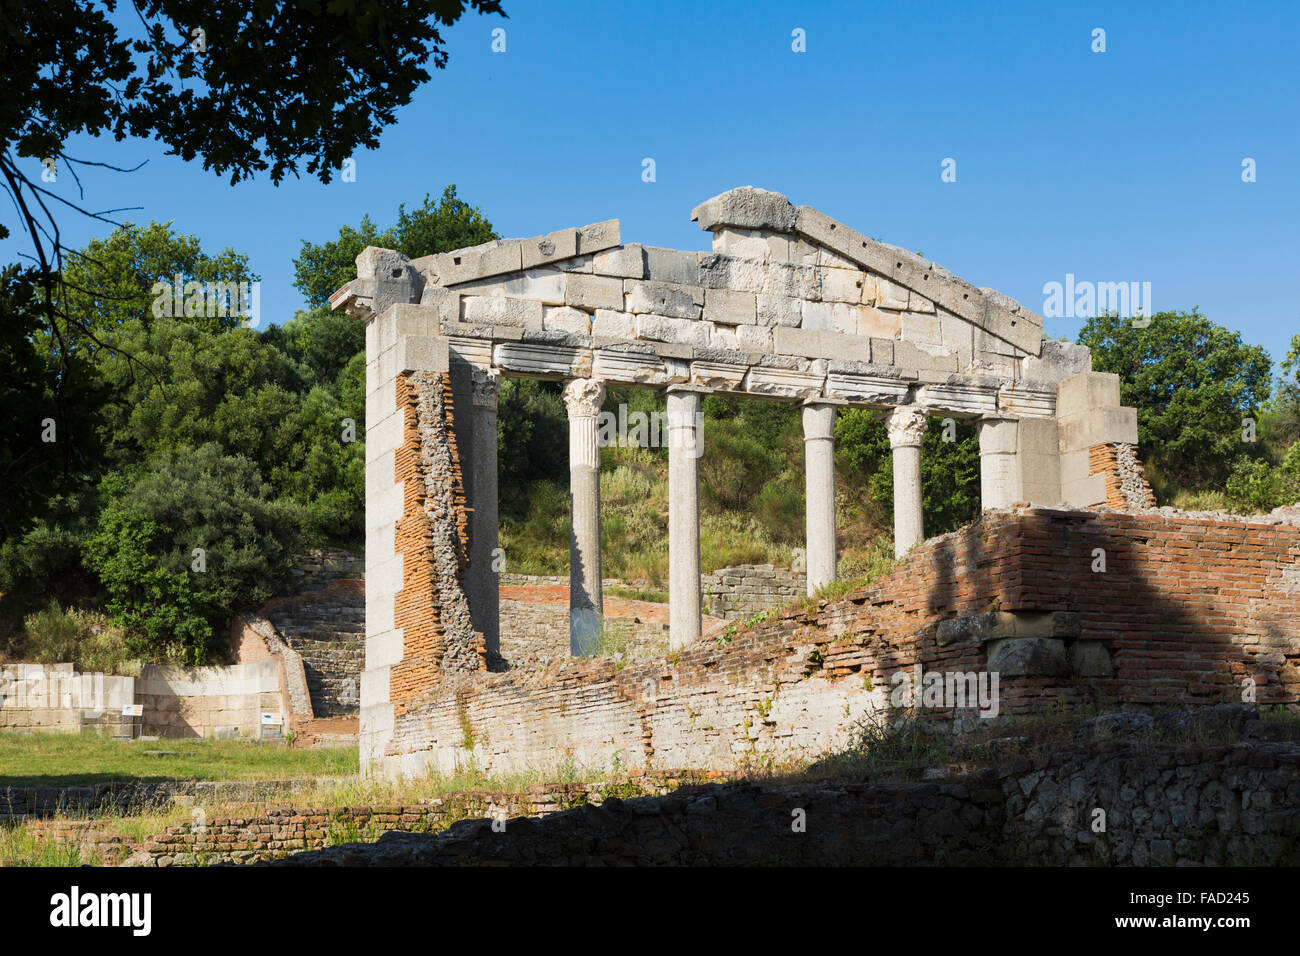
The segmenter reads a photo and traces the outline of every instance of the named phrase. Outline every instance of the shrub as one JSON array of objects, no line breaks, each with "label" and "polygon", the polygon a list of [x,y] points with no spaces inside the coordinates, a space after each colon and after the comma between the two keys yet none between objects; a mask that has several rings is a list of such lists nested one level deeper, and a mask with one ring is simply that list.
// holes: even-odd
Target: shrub
[{"label": "shrub", "polygon": [[208,662],[214,629],[238,611],[261,604],[288,583],[290,560],[298,540],[303,511],[297,504],[274,500],[251,460],[223,455],[215,443],[159,454],[151,469],[134,479],[114,474],[104,481],[105,502],[96,530],[86,545],[87,560],[98,573],[108,596],[107,608],[115,624],[129,629],[131,649],[146,656],[162,652],[175,663],[200,664]]}]

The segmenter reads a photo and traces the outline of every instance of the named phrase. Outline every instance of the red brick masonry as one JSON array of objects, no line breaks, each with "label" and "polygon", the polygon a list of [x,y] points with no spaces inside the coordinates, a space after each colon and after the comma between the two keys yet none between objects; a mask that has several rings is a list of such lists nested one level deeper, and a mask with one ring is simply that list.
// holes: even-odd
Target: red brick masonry
[{"label": "red brick masonry", "polygon": [[920,663],[925,671],[984,671],[988,645],[975,640],[938,644],[940,621],[992,611],[1077,613],[1081,631],[1065,643],[1092,642],[1108,650],[1114,676],[1003,676],[999,684],[1000,714],[1028,712],[1060,702],[1139,707],[1241,700],[1244,680],[1252,679],[1259,703],[1298,706],[1300,683],[1300,525],[1202,518],[1167,512],[1120,513],[1023,509],[988,513],[976,524],[918,546],[894,572],[829,603],[793,606],[772,620],[724,641],[707,641],[667,659],[629,662],[621,668],[607,658],[560,662],[539,670],[476,674],[429,689],[399,715],[387,754],[420,753],[443,771],[471,763],[494,770],[577,764],[728,769],[811,756],[843,744],[860,718],[886,705],[895,674]]}]

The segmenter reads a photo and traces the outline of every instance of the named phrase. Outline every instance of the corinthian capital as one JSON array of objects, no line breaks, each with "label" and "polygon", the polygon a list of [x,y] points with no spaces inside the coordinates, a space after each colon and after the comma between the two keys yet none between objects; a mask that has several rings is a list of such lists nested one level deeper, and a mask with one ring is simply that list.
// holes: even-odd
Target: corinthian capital
[{"label": "corinthian capital", "polygon": [[886,418],[886,426],[891,447],[910,446],[920,445],[928,424],[923,409],[913,405],[894,407]]},{"label": "corinthian capital", "polygon": [[569,418],[588,417],[594,418],[598,416],[605,397],[605,389],[603,383],[596,379],[574,379],[565,386],[563,396]]},{"label": "corinthian capital", "polygon": [[499,370],[474,366],[470,366],[472,403],[475,407],[497,409],[501,378]]}]

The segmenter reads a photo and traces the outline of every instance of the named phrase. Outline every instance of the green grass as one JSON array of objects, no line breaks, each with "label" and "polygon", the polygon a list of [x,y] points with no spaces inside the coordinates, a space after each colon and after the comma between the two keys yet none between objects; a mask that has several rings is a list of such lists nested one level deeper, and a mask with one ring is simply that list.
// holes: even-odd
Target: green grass
[{"label": "green grass", "polygon": [[[155,781],[170,780],[262,780],[325,776],[346,776],[358,773],[358,756],[355,748],[295,749],[283,746],[259,746],[256,742],[201,739],[167,739],[156,741],[119,741],[91,734],[31,733],[0,732],[0,786],[66,785],[125,780]],[[176,752],[167,756],[147,755],[150,750]]]}]

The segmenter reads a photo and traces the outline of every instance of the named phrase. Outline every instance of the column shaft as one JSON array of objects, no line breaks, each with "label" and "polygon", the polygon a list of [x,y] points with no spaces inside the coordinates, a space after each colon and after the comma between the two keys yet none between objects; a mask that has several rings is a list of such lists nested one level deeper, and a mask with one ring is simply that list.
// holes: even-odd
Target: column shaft
[{"label": "column shaft", "polygon": [[921,443],[926,427],[926,419],[923,411],[913,406],[904,406],[893,409],[887,418],[887,427],[893,455],[894,540],[896,557],[901,557],[924,538],[922,508],[921,463]]},{"label": "column shaft", "polygon": [[572,656],[589,656],[598,649],[603,626],[603,606],[600,543],[600,519],[599,456],[597,418],[606,393],[601,382],[590,378],[571,381],[565,388],[564,397],[569,417],[570,487],[571,509],[570,568],[570,651]]},{"label": "column shaft", "polygon": [[807,593],[811,595],[836,577],[835,491],[834,484],[834,437],[835,406],[828,404],[806,404],[802,411],[805,450],[806,494]]},{"label": "column shaft", "polygon": [[667,410],[669,445],[670,646],[675,649],[695,643],[701,635],[701,593],[699,533],[698,459],[703,444],[699,426],[701,397],[698,392],[674,390],[667,393]]},{"label": "column shaft", "polygon": [[484,635],[489,660],[500,654],[499,604],[499,560],[497,415],[500,374],[494,370],[474,368],[472,372],[471,422],[471,492],[470,555],[468,596],[473,627]]}]

